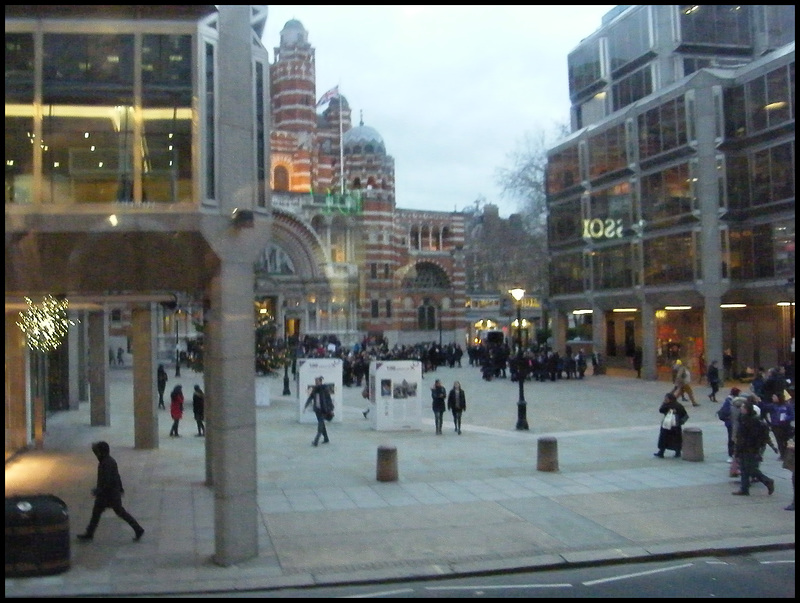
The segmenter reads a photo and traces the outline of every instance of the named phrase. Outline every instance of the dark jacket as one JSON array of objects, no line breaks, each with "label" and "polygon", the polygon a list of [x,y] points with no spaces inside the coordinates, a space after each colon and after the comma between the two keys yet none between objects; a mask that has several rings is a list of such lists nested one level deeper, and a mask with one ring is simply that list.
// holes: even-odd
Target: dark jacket
[{"label": "dark jacket", "polygon": [[93,450],[98,459],[97,481],[94,493],[97,500],[107,506],[112,506],[120,503],[122,495],[124,491],[116,460],[110,454],[94,445]]},{"label": "dark jacket", "polygon": [[194,390],[193,399],[192,398],[193,408],[193,413],[196,420],[204,420],[204,394],[202,391]]},{"label": "dark jacket", "polygon": [[677,401],[666,401],[660,406],[659,411],[665,417],[669,410],[673,410],[676,417],[676,425],[670,429],[666,429],[662,426],[659,433],[658,446],[660,450],[668,449],[680,452],[682,448],[682,426],[688,419],[688,414],[683,405]]},{"label": "dark jacket", "polygon": [[738,419],[738,428],[736,442],[736,455],[747,454],[752,454],[759,455],[765,442],[764,430],[761,419],[750,413],[741,413]]},{"label": "dark jacket", "polygon": [[444,412],[446,409],[447,389],[442,385],[432,387],[432,410],[435,412]]},{"label": "dark jacket", "polygon": [[168,381],[168,376],[163,366],[159,366],[157,373],[157,385],[159,393],[163,394],[165,390],[167,381]]},{"label": "dark jacket", "polygon": [[320,385],[315,385],[304,406],[304,409],[311,405],[314,412],[320,414],[325,415],[329,412],[333,412],[333,403],[328,386],[324,384]]},{"label": "dark jacket", "polygon": [[449,391],[447,402],[447,408],[454,412],[462,412],[466,410],[466,401],[464,389],[457,390],[454,388]]}]

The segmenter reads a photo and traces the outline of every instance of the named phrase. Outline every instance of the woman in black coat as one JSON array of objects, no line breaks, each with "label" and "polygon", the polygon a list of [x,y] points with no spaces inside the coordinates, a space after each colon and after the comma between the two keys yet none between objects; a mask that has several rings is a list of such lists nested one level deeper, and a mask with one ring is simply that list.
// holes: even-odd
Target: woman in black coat
[{"label": "woman in black coat", "polygon": [[682,448],[682,426],[688,419],[688,414],[683,405],[679,402],[674,394],[670,392],[665,395],[663,402],[658,411],[663,415],[661,427],[658,440],[658,451],[653,455],[660,458],[664,458],[664,451],[667,449],[675,451],[675,457],[680,457]]},{"label": "woman in black coat", "polygon": [[454,421],[455,432],[460,435],[461,433],[461,417],[466,408],[465,392],[461,388],[460,381],[455,381],[452,388],[448,394],[447,407],[452,412]]}]

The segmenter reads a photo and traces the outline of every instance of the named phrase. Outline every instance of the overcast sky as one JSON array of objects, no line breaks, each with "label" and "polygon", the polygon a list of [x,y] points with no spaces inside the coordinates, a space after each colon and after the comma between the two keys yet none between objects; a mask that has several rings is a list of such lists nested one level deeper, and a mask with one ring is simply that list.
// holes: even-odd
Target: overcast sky
[{"label": "overcast sky", "polygon": [[558,123],[569,123],[567,56],[581,40],[599,28],[602,16],[616,5],[584,6],[411,6],[269,5],[264,42],[273,62],[280,31],[288,20],[295,18],[303,24],[316,51],[316,78],[317,98],[337,84],[351,106],[355,126],[362,111],[364,124],[375,128],[383,137],[388,154],[395,158],[396,205],[403,209],[463,210],[481,196],[499,206],[502,217],[518,210],[518,201],[502,197],[496,178],[497,168],[510,167],[509,154],[520,148],[525,134],[553,133]]}]

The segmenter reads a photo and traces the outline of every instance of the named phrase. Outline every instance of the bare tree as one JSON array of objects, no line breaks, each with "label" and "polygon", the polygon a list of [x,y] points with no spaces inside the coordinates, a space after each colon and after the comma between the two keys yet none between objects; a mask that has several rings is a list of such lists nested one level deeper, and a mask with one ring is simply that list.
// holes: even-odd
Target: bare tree
[{"label": "bare tree", "polygon": [[554,135],[549,136],[541,129],[534,132],[526,132],[516,149],[507,155],[508,167],[501,167],[496,170],[496,182],[501,188],[502,196],[516,200],[524,223],[532,235],[541,236],[543,247],[546,247],[546,219],[547,213],[545,179],[547,163],[547,150],[552,139],[565,137],[569,132],[567,124],[556,125],[556,131]]}]

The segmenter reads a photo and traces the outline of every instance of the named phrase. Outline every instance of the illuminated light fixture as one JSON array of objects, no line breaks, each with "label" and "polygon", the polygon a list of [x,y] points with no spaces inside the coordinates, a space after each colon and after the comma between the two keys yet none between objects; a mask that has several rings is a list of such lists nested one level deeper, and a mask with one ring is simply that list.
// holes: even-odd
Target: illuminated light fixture
[{"label": "illuminated light fixture", "polygon": [[588,309],[580,309],[576,310],[573,310],[572,313],[574,315],[579,315],[592,314],[594,310]]},{"label": "illuminated light fixture", "polygon": [[111,226],[117,226],[118,224],[118,220],[117,215],[113,214],[108,217],[109,224],[110,222]]},{"label": "illuminated light fixture", "polygon": [[70,327],[77,324],[68,318],[67,313],[69,302],[65,299],[57,299],[50,295],[46,295],[40,304],[34,304],[30,298],[24,298],[28,306],[27,310],[19,313],[20,320],[16,323],[26,336],[27,344],[30,349],[45,352],[56,350],[60,346]]},{"label": "illuminated light fixture", "polygon": [[614,308],[612,311],[616,313],[632,312],[636,312],[639,310],[635,308]]},{"label": "illuminated light fixture", "polygon": [[726,304],[720,304],[720,308],[742,308],[747,307],[746,304],[740,303],[728,303]]},{"label": "illuminated light fixture", "polygon": [[778,101],[771,103],[767,104],[764,108],[768,111],[778,109],[782,109],[787,107],[787,102],[785,101]]},{"label": "illuminated light fixture", "polygon": [[693,307],[689,306],[665,306],[664,309],[667,310],[673,311],[674,310],[689,310]]},{"label": "illuminated light fixture", "polygon": [[777,306],[787,307],[788,306],[795,306],[795,302],[792,302],[784,301],[783,302],[779,302],[778,301]]}]

